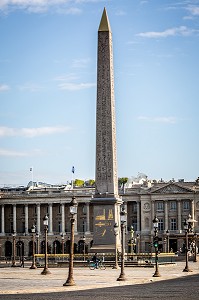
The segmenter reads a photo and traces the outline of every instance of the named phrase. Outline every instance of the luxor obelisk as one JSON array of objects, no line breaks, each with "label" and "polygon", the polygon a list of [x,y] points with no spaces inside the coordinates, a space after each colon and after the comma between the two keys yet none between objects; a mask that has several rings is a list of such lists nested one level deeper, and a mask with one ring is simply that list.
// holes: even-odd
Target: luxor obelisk
[{"label": "luxor obelisk", "polygon": [[[94,251],[101,252],[112,251],[115,247],[115,238],[113,228],[116,222],[119,226],[119,218],[120,206],[122,202],[118,195],[117,155],[116,152],[116,133],[115,110],[114,87],[113,57],[112,40],[112,34],[107,14],[105,7],[103,13],[98,31],[98,45],[97,78],[97,98],[96,121],[96,159],[95,194],[93,198],[94,222],[94,234],[92,250]],[[118,236],[118,245],[120,244]]]}]

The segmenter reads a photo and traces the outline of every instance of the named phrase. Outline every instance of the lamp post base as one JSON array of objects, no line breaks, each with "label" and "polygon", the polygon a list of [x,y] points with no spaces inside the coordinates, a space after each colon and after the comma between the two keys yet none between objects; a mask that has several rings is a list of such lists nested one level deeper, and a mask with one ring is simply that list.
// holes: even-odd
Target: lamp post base
[{"label": "lamp post base", "polygon": [[17,267],[16,263],[14,264],[12,264],[11,267]]},{"label": "lamp post base", "polygon": [[124,274],[120,274],[120,275],[117,279],[117,281],[126,281],[127,280]]},{"label": "lamp post base", "polygon": [[192,272],[192,270],[187,267],[186,266],[183,270],[183,272]]},{"label": "lamp post base", "polygon": [[44,268],[42,272],[41,271],[41,275],[46,275],[51,274],[51,273],[48,268]]},{"label": "lamp post base", "polygon": [[76,284],[74,280],[72,279],[74,278],[69,278],[71,279],[67,279],[67,281],[62,285],[65,286],[75,286]]},{"label": "lamp post base", "polygon": [[28,269],[37,269],[36,265],[32,264],[30,268]]},{"label": "lamp post base", "polygon": [[112,268],[113,269],[119,269],[119,266],[115,264]]},{"label": "lamp post base", "polygon": [[160,272],[156,270],[153,276],[154,277],[161,277],[160,273],[158,273]]}]

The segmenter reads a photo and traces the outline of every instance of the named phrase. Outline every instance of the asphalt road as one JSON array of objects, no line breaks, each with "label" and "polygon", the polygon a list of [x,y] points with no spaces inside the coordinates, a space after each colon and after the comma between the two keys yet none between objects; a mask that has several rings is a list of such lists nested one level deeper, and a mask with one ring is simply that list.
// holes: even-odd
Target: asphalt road
[{"label": "asphalt road", "polygon": [[70,291],[51,293],[45,293],[37,294],[39,293],[29,294],[6,294],[0,295],[0,299],[7,300],[5,299],[14,300],[47,300],[45,299],[52,300],[86,300],[95,299],[102,300],[106,299],[110,300],[139,299],[169,299],[188,300],[192,299],[196,300],[199,299],[199,274],[195,274],[187,276],[174,279],[159,281],[154,282],[154,281],[144,284],[126,285],[124,286],[92,289],[88,290]]}]

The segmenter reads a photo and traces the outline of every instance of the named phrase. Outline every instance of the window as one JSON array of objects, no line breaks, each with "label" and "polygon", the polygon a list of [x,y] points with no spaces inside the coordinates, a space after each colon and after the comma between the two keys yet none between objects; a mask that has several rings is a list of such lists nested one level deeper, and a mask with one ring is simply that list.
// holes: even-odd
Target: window
[{"label": "window", "polygon": [[158,230],[161,231],[165,230],[164,229],[164,223],[163,218],[159,218],[158,226]]},{"label": "window", "polygon": [[164,210],[163,201],[159,201],[158,203],[157,201],[157,211],[163,211]]},{"label": "window", "polygon": [[58,222],[58,232],[62,232],[62,229],[61,222]]},{"label": "window", "polygon": [[132,224],[134,231],[137,231],[137,218],[132,218],[131,224]]},{"label": "window", "polygon": [[137,212],[137,204],[138,203],[134,202],[132,204],[132,212],[135,213]]},{"label": "window", "polygon": [[172,210],[176,210],[176,201],[170,201],[170,209]]},{"label": "window", "polygon": [[177,229],[176,222],[176,218],[171,218],[170,223],[170,230],[176,230]]},{"label": "window", "polygon": [[183,209],[185,210],[189,210],[190,206],[189,208],[189,201],[187,200],[188,201],[184,201],[183,204]]},{"label": "window", "polygon": [[86,205],[83,205],[82,211],[85,216],[86,213]]}]

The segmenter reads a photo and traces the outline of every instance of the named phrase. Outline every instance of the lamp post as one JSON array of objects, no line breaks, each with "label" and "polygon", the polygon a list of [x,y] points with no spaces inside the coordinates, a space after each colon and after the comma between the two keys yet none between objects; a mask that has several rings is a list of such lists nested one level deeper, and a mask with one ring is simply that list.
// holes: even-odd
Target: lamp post
[{"label": "lamp post", "polygon": [[118,263],[118,252],[117,243],[117,239],[119,228],[118,224],[116,223],[115,222],[114,227],[115,242],[115,266],[114,264],[113,269],[117,269],[119,268]]},{"label": "lamp post", "polygon": [[73,266],[74,248],[74,230],[75,218],[74,218],[77,213],[77,202],[74,196],[73,195],[70,205],[71,223],[71,232],[70,247],[69,264],[69,270],[68,277],[66,281],[63,285],[64,286],[72,286],[76,285],[74,280],[73,277]]},{"label": "lamp post", "polygon": [[157,217],[155,216],[153,220],[154,233],[155,233],[154,239],[155,255],[155,272],[153,276],[154,277],[159,277],[161,276],[159,272],[158,257],[158,238],[157,234],[158,230],[158,223],[159,221]]},{"label": "lamp post", "polygon": [[36,242],[37,248],[36,249],[36,253],[39,254],[39,234],[37,231],[36,236]]},{"label": "lamp post", "polygon": [[166,233],[166,252],[169,253],[169,231],[167,228]]},{"label": "lamp post", "polygon": [[197,262],[197,233],[195,233],[194,236],[194,260],[192,261]]},{"label": "lamp post", "polygon": [[85,246],[85,240],[86,240],[85,236],[82,237],[83,243],[83,252],[84,262],[85,260],[85,248],[86,244]]},{"label": "lamp post", "polygon": [[48,268],[48,261],[47,254],[48,250],[47,252],[48,248],[47,250],[48,246],[47,236],[48,228],[48,217],[46,214],[44,218],[43,217],[43,222],[45,234],[45,265],[43,271],[40,273],[43,275],[51,274],[51,273]]},{"label": "lamp post", "polygon": [[32,238],[32,264],[30,268],[31,269],[35,269],[37,268],[35,264],[35,240],[36,226],[33,224],[32,228],[31,226]]},{"label": "lamp post", "polygon": [[131,247],[131,251],[130,249],[131,254],[134,253],[133,246],[134,248],[134,229],[133,225],[131,225],[130,234],[131,238],[130,242],[131,241],[130,243]]},{"label": "lamp post", "polygon": [[137,237],[137,251],[136,251],[139,255],[140,251],[140,235],[138,232]]},{"label": "lamp post", "polygon": [[125,247],[125,226],[127,214],[124,208],[122,208],[122,211],[120,213],[121,229],[121,244],[122,248],[121,255],[121,271],[119,277],[118,276],[117,281],[125,281],[126,279],[124,271],[124,263]]},{"label": "lamp post", "polygon": [[11,267],[16,267],[16,232],[13,232],[12,237],[13,235],[12,253],[13,251],[12,256],[12,263]]},{"label": "lamp post", "polygon": [[64,233],[62,231],[61,235],[62,245],[62,254],[64,254]]},{"label": "lamp post", "polygon": [[185,256],[186,264],[184,270],[183,268],[183,272],[191,272],[193,271],[189,269],[188,262],[188,250],[189,252],[188,245],[188,240],[189,226],[190,228],[189,224],[189,220],[185,219],[184,222],[185,238]]}]

